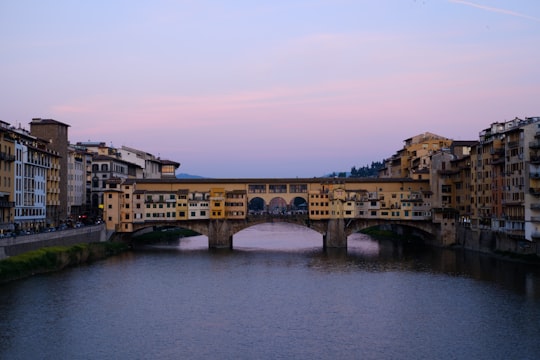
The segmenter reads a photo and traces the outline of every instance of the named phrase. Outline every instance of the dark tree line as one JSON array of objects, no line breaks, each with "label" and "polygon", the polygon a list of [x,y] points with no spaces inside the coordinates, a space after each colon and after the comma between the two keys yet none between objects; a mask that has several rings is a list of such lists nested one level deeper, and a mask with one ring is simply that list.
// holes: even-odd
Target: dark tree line
[{"label": "dark tree line", "polygon": [[376,161],[377,162],[373,162],[368,166],[364,166],[357,168],[354,166],[351,168],[350,177],[375,177],[378,175],[378,171],[382,168],[384,167],[384,163]]},{"label": "dark tree line", "polygon": [[376,161],[371,163],[371,165],[368,165],[357,168],[353,166],[349,174],[346,172],[340,172],[338,173],[334,172],[328,176],[330,177],[343,178],[350,177],[354,177],[358,178],[363,177],[377,177],[380,169],[384,167],[384,162],[380,162]]}]

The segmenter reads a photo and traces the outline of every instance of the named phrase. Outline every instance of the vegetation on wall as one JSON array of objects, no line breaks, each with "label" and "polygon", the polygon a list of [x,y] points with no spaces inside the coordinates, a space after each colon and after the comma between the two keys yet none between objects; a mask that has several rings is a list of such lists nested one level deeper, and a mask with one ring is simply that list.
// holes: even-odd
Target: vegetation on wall
[{"label": "vegetation on wall", "polygon": [[58,271],[68,267],[103,259],[120,253],[128,249],[128,245],[123,243],[111,242],[100,242],[98,243],[87,243],[70,246],[65,246],[47,247],[10,257],[6,259],[0,260],[0,283],[2,283],[42,273]]},{"label": "vegetation on wall", "polygon": [[134,236],[132,240],[134,244],[152,244],[172,241],[177,239],[181,237],[187,237],[201,234],[188,229],[178,228],[164,228],[162,229],[157,229],[156,231],[150,232],[138,236]]}]

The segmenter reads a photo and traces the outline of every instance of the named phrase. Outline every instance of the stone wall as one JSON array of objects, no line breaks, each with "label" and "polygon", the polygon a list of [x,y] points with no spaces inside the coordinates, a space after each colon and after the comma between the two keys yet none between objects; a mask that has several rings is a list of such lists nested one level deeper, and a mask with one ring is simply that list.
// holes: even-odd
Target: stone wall
[{"label": "stone wall", "polygon": [[458,225],[456,232],[456,245],[457,245],[465,249],[483,252],[485,253],[506,252],[522,255],[535,255],[540,256],[540,246],[534,241],[519,240],[511,237],[507,234],[502,232],[495,232],[488,230],[473,229],[460,225]]},{"label": "stone wall", "polygon": [[98,225],[88,226],[75,229],[71,229],[59,231],[5,238],[0,239],[0,259],[21,254],[30,251],[45,247],[56,246],[67,246],[82,243],[99,242],[108,240],[104,224]]}]

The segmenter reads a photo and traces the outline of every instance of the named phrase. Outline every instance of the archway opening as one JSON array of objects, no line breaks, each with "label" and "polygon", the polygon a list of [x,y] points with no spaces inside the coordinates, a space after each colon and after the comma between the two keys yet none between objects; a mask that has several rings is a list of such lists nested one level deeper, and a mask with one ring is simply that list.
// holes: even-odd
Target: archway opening
[{"label": "archway opening", "polygon": [[296,224],[284,222],[261,223],[239,231],[233,237],[233,249],[243,251],[252,251],[256,250],[271,251],[322,251],[323,245],[323,238],[321,234],[310,228]]},{"label": "archway opening", "polygon": [[302,214],[307,214],[308,210],[308,205],[307,200],[301,197],[296,197],[292,200],[290,208],[292,212]]},{"label": "archway opening", "polygon": [[282,215],[286,214],[288,210],[288,206],[286,201],[283,198],[279,197],[274,197],[276,198],[272,198],[268,205],[268,212],[273,215]]},{"label": "archway opening", "polygon": [[251,199],[248,204],[248,211],[250,215],[252,215],[261,214],[265,212],[265,204],[264,200],[260,197],[256,197],[252,199]]},{"label": "archway opening", "polygon": [[132,243],[135,248],[162,249],[178,250],[179,249],[183,250],[204,249],[208,249],[208,237],[186,227],[167,225],[161,226],[149,227],[138,230],[132,234]]}]

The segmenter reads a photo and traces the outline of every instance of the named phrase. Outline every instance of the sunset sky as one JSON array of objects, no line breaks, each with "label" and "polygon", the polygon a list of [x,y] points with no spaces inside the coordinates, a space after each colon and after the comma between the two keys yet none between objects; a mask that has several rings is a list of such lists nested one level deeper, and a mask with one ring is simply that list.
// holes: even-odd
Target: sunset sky
[{"label": "sunset sky", "polygon": [[495,122],[540,115],[540,0],[296,0],[252,1],[162,0],[144,1],[2,0],[0,4],[0,120],[27,128],[33,117],[50,118],[69,124],[69,142],[102,141],[119,148],[123,144],[181,163],[180,172],[216,178],[253,177],[314,177],[362,166],[388,157],[403,146],[403,140],[426,131],[457,140],[476,140],[480,131]]}]

